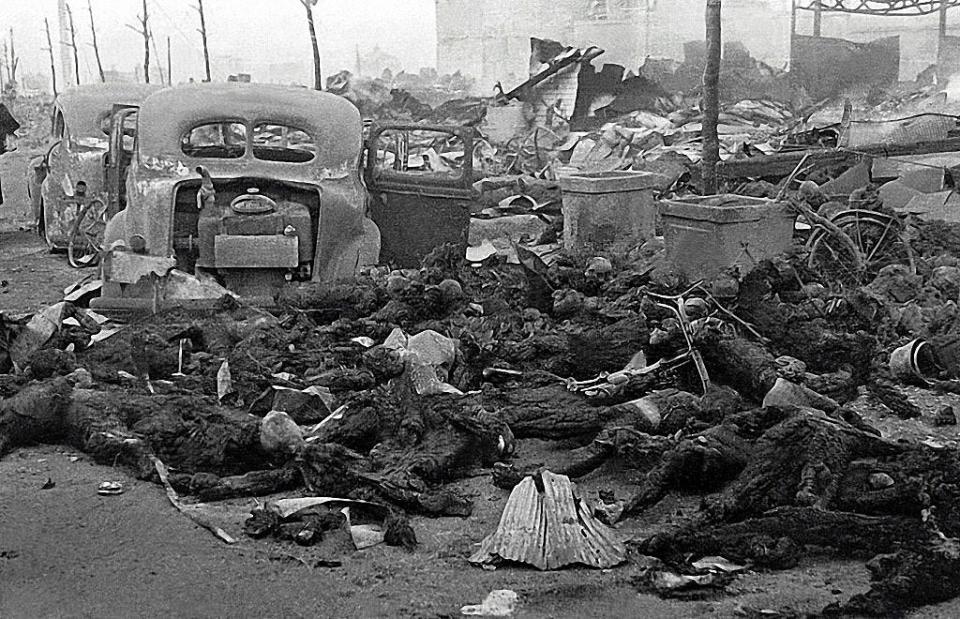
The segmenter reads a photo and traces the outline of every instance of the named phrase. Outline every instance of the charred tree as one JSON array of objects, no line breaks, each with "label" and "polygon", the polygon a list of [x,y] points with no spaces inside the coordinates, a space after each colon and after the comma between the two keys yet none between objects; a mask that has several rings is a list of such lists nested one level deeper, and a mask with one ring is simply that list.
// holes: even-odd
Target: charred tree
[{"label": "charred tree", "polygon": [[[19,58],[16,53],[15,49],[14,32],[12,26],[9,31],[9,50],[8,73],[8,82],[13,85],[15,85],[17,80],[16,75],[19,62]],[[48,37],[48,45],[49,43],[49,35]]]},{"label": "charred tree", "polygon": [[149,37],[153,47],[154,55],[157,59],[157,69],[159,74],[161,87],[166,83],[165,77],[160,55],[156,45],[155,37],[151,31]]},{"label": "charred tree", "polygon": [[91,0],[88,0],[88,10],[90,18],[90,23],[92,40],[92,44],[94,51],[97,64],[98,72],[101,82],[106,82],[105,76],[100,55],[94,17]]},{"label": "charred tree", "polygon": [[311,42],[314,64],[314,89],[319,91],[323,89],[321,66],[321,62],[313,12],[313,7],[317,5],[317,0],[300,0],[306,10],[307,20]]},{"label": "charred tree", "polygon": [[52,86],[53,96],[56,97],[58,93],[57,87],[55,63],[50,32],[48,19],[44,18],[46,37],[47,41],[51,72]]},{"label": "charred tree", "polygon": [[79,86],[81,82],[79,76],[79,63],[78,50],[76,42],[76,35],[72,11],[69,4],[65,4],[68,20],[70,35],[70,45],[72,52],[74,64],[74,71],[75,83]]},{"label": "charred tree", "polygon": [[198,30],[201,36],[204,56],[205,76],[205,82],[211,82],[211,73],[208,46],[208,42],[204,8],[203,5],[203,0],[198,0],[197,6],[195,7],[199,14],[201,27]]},{"label": "charred tree", "polygon": [[149,17],[147,4],[147,0],[143,0],[142,7],[142,15],[138,15],[139,28],[128,24],[128,27],[138,33],[143,37],[144,53],[144,62],[143,66],[144,72],[144,82],[150,84],[150,40],[151,38],[149,26]]}]

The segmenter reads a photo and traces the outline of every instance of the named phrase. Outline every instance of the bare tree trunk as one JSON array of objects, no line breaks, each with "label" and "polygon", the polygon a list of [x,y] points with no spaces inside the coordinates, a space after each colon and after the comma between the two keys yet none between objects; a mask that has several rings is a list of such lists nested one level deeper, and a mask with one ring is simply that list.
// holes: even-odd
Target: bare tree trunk
[{"label": "bare tree trunk", "polygon": [[150,61],[150,51],[149,47],[150,37],[149,30],[147,0],[142,1],[143,14],[141,19],[142,33],[144,41],[144,77],[145,83],[150,83],[150,73],[149,69]]},{"label": "bare tree trunk", "polygon": [[91,0],[88,0],[88,9],[90,17],[90,24],[92,36],[92,43],[95,54],[100,80],[102,82],[106,82],[98,45],[97,37]]},{"label": "bare tree trunk", "polygon": [[157,69],[159,74],[160,80],[160,85],[163,86],[166,82],[160,54],[156,46],[156,41],[154,36],[151,31],[149,37],[153,46],[154,55],[156,56],[157,60]]},{"label": "bare tree trunk", "polygon": [[16,75],[19,59],[15,52],[14,33],[12,26],[9,31],[10,35],[9,66],[9,71],[8,80],[10,83],[15,85],[17,80]]},{"label": "bare tree trunk", "polygon": [[204,58],[206,82],[211,82],[211,74],[208,48],[207,33],[205,22],[205,15],[203,5],[203,0],[198,0],[198,6],[196,7],[200,16],[201,28],[199,29],[202,39]]},{"label": "bare tree trunk", "polygon": [[65,4],[68,18],[70,33],[70,46],[72,49],[74,64],[75,85],[80,85],[79,72],[79,68],[78,49],[76,44],[74,20],[73,21],[72,11],[69,4]]},{"label": "bare tree trunk", "polygon": [[719,114],[719,79],[721,56],[721,0],[707,0],[706,9],[706,32],[707,50],[706,63],[703,78],[703,108],[704,116],[702,125],[703,141],[702,167],[703,191],[705,195],[717,194],[718,184],[716,167],[719,160],[719,141],[717,129]]},{"label": "bare tree trunk", "polygon": [[172,84],[172,73],[171,50],[171,40],[169,36],[167,38],[167,82],[168,86]]},{"label": "bare tree trunk", "polygon": [[316,4],[316,0],[301,0],[307,12],[307,18],[313,53],[314,65],[314,89],[319,91],[323,89],[321,66],[321,62],[312,7]]},{"label": "bare tree trunk", "polygon": [[57,90],[55,63],[50,32],[48,19],[44,18],[46,36],[48,47],[52,80],[52,84],[53,96],[56,97],[58,93]]}]

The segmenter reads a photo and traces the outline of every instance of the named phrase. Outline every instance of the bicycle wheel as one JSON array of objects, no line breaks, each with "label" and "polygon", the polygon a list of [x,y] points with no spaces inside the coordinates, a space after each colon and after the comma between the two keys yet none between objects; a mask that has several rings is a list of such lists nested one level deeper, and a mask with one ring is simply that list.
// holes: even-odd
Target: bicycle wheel
[{"label": "bicycle wheel", "polygon": [[851,210],[838,213],[830,220],[852,240],[861,258],[861,268],[856,267],[857,261],[849,247],[824,228],[818,227],[807,242],[808,258],[808,267],[828,281],[837,281],[849,285],[861,285],[873,279],[882,267],[892,264],[911,264],[910,246],[903,236],[904,224],[897,217],[874,211],[860,210]]},{"label": "bicycle wheel", "polygon": [[68,262],[75,268],[94,266],[99,263],[106,223],[106,206],[104,202],[98,199],[89,202],[83,207],[76,219],[68,244]]}]

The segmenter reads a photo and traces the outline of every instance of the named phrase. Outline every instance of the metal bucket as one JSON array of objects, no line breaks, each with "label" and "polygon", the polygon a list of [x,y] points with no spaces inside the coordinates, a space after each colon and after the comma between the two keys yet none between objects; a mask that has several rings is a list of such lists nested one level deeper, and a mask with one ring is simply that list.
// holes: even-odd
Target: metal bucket
[{"label": "metal bucket", "polygon": [[889,365],[892,375],[898,378],[915,381],[919,380],[923,384],[930,384],[929,376],[935,371],[936,366],[932,356],[932,352],[927,342],[920,339],[915,339],[910,342],[898,348],[891,353]]}]

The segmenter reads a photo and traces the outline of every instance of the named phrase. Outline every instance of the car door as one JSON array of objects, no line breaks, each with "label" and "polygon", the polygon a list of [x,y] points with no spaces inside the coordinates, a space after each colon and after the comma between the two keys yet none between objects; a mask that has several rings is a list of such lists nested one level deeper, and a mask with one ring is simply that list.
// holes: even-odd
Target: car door
[{"label": "car door", "polygon": [[406,268],[418,267],[423,257],[436,247],[452,243],[466,250],[472,204],[476,195],[473,188],[473,151],[477,134],[474,128],[400,123],[396,124],[372,125],[366,144],[365,182],[370,194],[370,215],[381,234],[380,263]]},{"label": "car door", "polygon": [[112,113],[108,152],[104,154],[104,192],[106,196],[107,210],[108,219],[126,207],[126,172],[132,160],[135,135],[137,113],[140,107],[114,104]]}]

